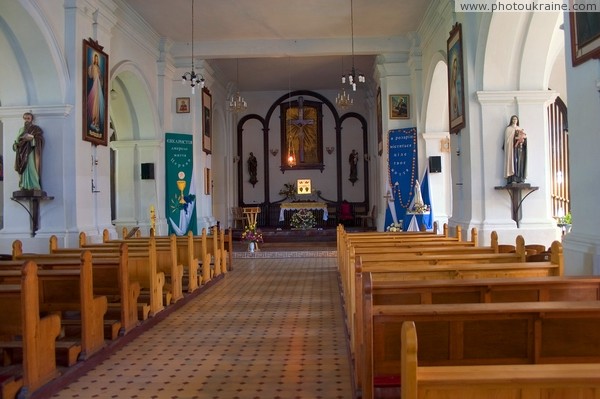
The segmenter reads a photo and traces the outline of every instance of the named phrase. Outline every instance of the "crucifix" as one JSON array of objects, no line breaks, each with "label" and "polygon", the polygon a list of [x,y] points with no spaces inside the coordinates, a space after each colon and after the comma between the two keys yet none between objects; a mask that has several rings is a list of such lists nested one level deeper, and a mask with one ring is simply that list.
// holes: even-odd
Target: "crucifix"
[{"label": "crucifix", "polygon": [[387,193],[385,193],[387,194],[382,197],[384,198],[389,202],[394,202],[394,199],[389,190],[388,189]]},{"label": "crucifix", "polygon": [[299,153],[299,162],[302,163],[304,162],[304,126],[310,125],[314,125],[314,120],[308,119],[304,119],[304,100],[301,95],[298,99],[298,119],[294,119],[290,120],[291,124],[299,128],[298,131]]}]

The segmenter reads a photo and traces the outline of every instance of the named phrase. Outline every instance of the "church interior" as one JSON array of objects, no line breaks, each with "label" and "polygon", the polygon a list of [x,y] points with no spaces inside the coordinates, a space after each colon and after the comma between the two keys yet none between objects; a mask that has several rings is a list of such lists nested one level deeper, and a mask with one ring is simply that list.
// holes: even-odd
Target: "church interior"
[{"label": "church interior", "polygon": [[[581,331],[597,330],[595,317],[585,319],[583,312],[596,312],[595,276],[600,274],[599,173],[593,162],[600,147],[600,31],[600,12],[568,12],[552,2],[514,2],[508,11],[475,11],[467,6],[492,4],[486,0],[339,0],[292,3],[270,0],[239,2],[207,0],[0,0],[0,300],[15,306],[24,299],[4,298],[3,286],[24,293],[26,284],[40,284],[37,310],[11,312],[5,319],[20,325],[21,316],[33,315],[57,351],[43,352],[38,341],[0,320],[1,398],[83,397],[348,398],[445,397],[425,380],[404,385],[408,365],[434,380],[441,366],[471,367],[496,366],[544,366],[544,376],[579,375],[580,389],[600,393],[600,383],[587,366],[600,364],[599,336]],[[476,291],[474,275],[488,291],[537,292],[519,297],[514,322],[496,320],[469,331],[477,307],[444,319],[448,297]],[[406,281],[402,289],[417,293],[401,305],[415,307],[412,319],[388,310],[386,284],[411,277],[385,277],[383,270],[407,257],[415,271],[425,260],[437,270],[430,286]],[[78,291],[77,300],[96,313],[96,333],[86,336],[83,317],[73,309],[58,311],[41,296],[64,295]],[[485,334],[496,330],[509,344],[492,352],[490,342],[477,341],[471,348],[487,348],[487,355],[465,349],[468,334]],[[56,360],[27,368],[27,344]],[[76,348],[60,349],[54,338],[74,333],[88,337]],[[550,337],[583,344],[548,349],[539,341],[543,331]],[[430,320],[418,307],[439,306],[440,320]],[[63,288],[83,282],[89,265],[90,291]],[[457,351],[432,342],[463,339]],[[407,342],[423,343],[411,364]],[[434,280],[446,281],[447,295],[433,292]],[[68,276],[54,294],[55,274]],[[367,284],[374,296],[367,300],[358,293]],[[28,377],[14,378],[15,361]],[[520,279],[531,279],[526,289],[512,286]],[[465,375],[462,386],[482,383]],[[576,278],[568,288],[547,288]],[[560,323],[571,317],[572,334]],[[560,321],[546,326],[543,314]],[[538,304],[549,299],[564,305]],[[410,258],[418,245],[420,259]],[[202,353],[188,354],[192,344]],[[521,341],[516,330],[532,339]],[[365,273],[353,274],[360,263]]]}]

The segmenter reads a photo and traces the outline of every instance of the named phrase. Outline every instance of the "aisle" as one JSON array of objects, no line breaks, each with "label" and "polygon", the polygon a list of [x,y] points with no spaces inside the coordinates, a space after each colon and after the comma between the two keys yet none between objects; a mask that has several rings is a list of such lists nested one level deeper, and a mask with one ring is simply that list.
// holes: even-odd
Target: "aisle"
[{"label": "aisle", "polygon": [[57,398],[191,398],[206,399],[263,398],[352,399],[351,375],[335,262],[335,258],[306,257],[285,259],[235,259],[235,269],[220,282],[189,302],[79,379],[52,397]]}]

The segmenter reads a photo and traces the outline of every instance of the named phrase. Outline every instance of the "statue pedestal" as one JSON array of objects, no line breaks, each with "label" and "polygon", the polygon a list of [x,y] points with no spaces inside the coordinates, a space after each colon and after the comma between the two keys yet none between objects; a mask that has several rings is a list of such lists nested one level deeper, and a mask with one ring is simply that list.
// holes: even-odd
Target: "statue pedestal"
[{"label": "statue pedestal", "polygon": [[[522,203],[530,194],[539,189],[539,187],[532,186],[528,183],[510,183],[504,186],[496,186],[495,189],[498,190],[507,190],[511,199],[511,206],[512,218],[516,223],[517,228],[519,228],[519,222],[521,218],[521,207]],[[523,191],[528,191],[523,197]]]},{"label": "statue pedestal", "polygon": [[13,192],[11,199],[21,205],[28,213],[30,217],[31,231],[31,236],[34,237],[39,227],[39,205],[41,200],[53,200],[55,197],[48,196],[46,192],[42,190],[21,190]]}]

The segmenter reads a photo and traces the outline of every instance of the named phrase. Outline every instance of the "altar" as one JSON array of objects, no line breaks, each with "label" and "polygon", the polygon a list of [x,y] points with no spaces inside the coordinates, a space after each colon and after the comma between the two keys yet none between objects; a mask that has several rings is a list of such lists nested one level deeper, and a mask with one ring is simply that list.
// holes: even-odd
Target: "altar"
[{"label": "altar", "polygon": [[285,202],[280,204],[280,211],[279,220],[280,222],[285,220],[285,210],[295,211],[303,209],[312,210],[323,210],[323,221],[328,221],[328,213],[327,204],[323,202]]},{"label": "altar", "polygon": [[431,216],[430,212],[421,213],[417,213],[407,212],[403,219],[403,225],[402,227],[403,231],[420,231],[420,226],[425,225],[427,229],[431,229],[432,223]]}]

